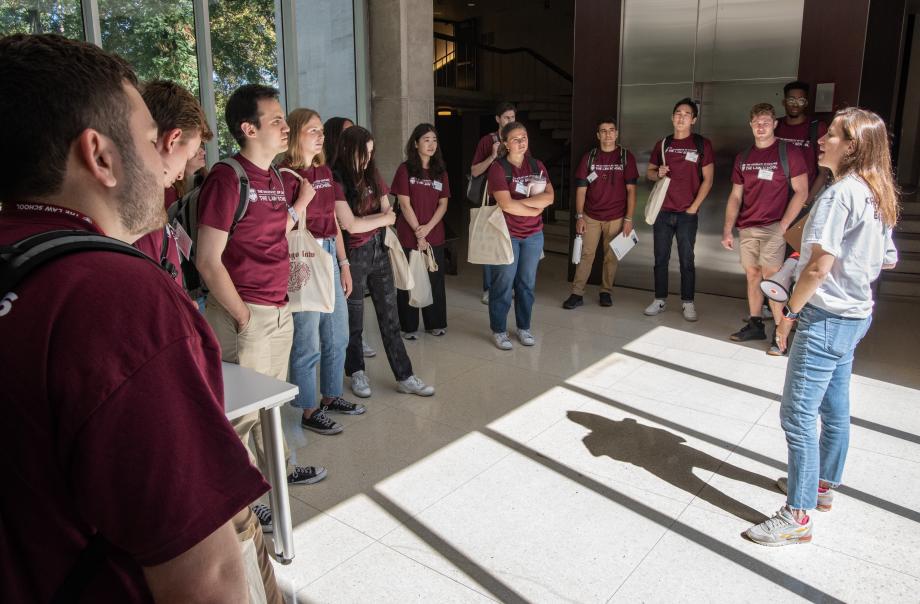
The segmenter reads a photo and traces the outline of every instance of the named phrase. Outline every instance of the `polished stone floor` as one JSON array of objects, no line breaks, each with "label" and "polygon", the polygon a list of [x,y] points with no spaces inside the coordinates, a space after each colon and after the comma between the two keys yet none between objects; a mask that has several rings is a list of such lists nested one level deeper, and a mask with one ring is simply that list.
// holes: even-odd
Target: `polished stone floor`
[{"label": "polished stone floor", "polygon": [[397,394],[372,314],[368,308],[366,338],[381,354],[367,362],[374,392],[364,416],[338,417],[347,429],[338,436],[321,436],[301,430],[296,409],[285,408],[285,431],[298,463],[327,466],[330,476],[318,485],[291,487],[297,559],[276,569],[290,602],[757,602],[776,601],[919,602],[920,590],[920,314],[916,303],[882,302],[874,326],[859,349],[852,382],[852,439],[844,481],[830,513],[816,513],[813,543],[783,548],[763,548],[739,537],[751,522],[773,513],[785,500],[773,484],[785,471],[786,451],[777,413],[786,360],[765,355],[763,342],[736,344],[726,337],[740,326],[746,305],[741,299],[698,296],[699,323],[684,322],[675,296],[664,314],[649,318],[641,314],[651,297],[646,291],[616,288],[613,308],[599,308],[592,287],[582,308],[568,312],[559,306],[568,293],[563,257],[551,255],[541,264],[533,328],[538,345],[501,352],[490,342],[486,307],[479,303],[479,269],[463,264],[460,276],[448,277],[449,334],[406,343],[417,374],[438,389],[431,399]]}]

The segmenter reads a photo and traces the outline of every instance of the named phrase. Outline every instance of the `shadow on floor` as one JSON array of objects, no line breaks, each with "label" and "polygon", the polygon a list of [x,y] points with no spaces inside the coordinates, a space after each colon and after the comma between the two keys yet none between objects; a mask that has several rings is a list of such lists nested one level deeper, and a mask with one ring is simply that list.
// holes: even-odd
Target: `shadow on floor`
[{"label": "shadow on floor", "polygon": [[714,472],[723,476],[772,491],[777,491],[774,480],[723,461],[688,446],[684,438],[666,430],[641,424],[631,417],[617,422],[594,414],[570,410],[567,415],[569,419],[592,431],[582,440],[588,450],[596,457],[608,456],[612,459],[640,467],[662,480],[727,512],[751,523],[758,523],[767,519],[764,514],[722,493],[694,474],[693,468]]}]

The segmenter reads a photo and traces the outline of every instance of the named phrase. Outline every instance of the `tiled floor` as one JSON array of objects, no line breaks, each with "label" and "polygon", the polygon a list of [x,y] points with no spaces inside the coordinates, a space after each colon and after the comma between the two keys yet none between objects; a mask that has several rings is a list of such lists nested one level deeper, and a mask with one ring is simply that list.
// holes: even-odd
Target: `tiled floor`
[{"label": "tiled floor", "polygon": [[330,476],[318,485],[292,487],[296,556],[292,565],[275,567],[289,599],[298,602],[504,602],[851,601],[920,602],[920,316],[916,304],[882,302],[870,334],[859,349],[852,386],[853,429],[845,482],[830,514],[816,513],[815,539],[811,545],[773,549],[743,541],[739,535],[752,521],[775,511],[784,501],[772,483],[785,472],[785,442],[777,417],[786,360],[765,356],[762,342],[742,346],[727,339],[746,311],[742,300],[700,295],[698,324],[683,321],[676,298],[663,316],[648,318],[641,311],[651,299],[647,292],[617,288],[614,308],[598,308],[593,288],[580,309],[568,312],[559,306],[568,293],[563,259],[553,255],[541,264],[533,329],[539,344],[502,353],[490,343],[486,307],[479,303],[478,270],[466,265],[461,276],[448,278],[449,334],[406,343],[417,374],[438,388],[432,399],[397,394],[370,311],[366,339],[381,352],[367,363],[374,391],[365,416],[341,418],[346,432],[330,438],[300,430],[295,409],[285,409],[285,431],[299,463],[327,466]]}]

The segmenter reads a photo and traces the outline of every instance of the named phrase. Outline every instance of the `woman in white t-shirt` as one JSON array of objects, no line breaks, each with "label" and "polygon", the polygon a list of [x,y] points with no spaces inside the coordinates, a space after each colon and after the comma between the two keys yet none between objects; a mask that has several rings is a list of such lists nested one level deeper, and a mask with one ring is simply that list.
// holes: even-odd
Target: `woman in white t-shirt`
[{"label": "woman in white t-shirt", "polygon": [[[744,535],[757,543],[774,546],[811,541],[812,523],[808,510],[830,511],[834,490],[840,483],[848,447],[850,425],[849,384],[855,348],[868,330],[872,317],[873,302],[871,284],[883,269],[893,268],[898,259],[891,234],[898,217],[898,196],[892,177],[888,135],[884,121],[877,114],[854,107],[838,111],[825,136],[819,140],[819,165],[830,170],[835,180],[817,198],[805,226],[795,285],[777,330],[776,343],[784,351],[793,322],[798,322],[797,333],[790,351],[780,415],[788,446],[788,479],[780,478],[777,486],[787,494],[787,503],[772,518],[749,529]],[[818,440],[815,421],[820,414],[822,431]]]}]

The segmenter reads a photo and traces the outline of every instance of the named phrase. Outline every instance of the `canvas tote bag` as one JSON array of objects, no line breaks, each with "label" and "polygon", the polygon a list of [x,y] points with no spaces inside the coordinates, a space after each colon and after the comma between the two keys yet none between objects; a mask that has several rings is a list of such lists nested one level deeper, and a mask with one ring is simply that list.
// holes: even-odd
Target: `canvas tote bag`
[{"label": "canvas tote bag", "polygon": [[428,268],[425,253],[415,250],[411,250],[409,260],[409,270],[412,275],[414,287],[410,290],[409,305],[418,308],[423,308],[432,304],[433,300],[432,291],[428,274]]},{"label": "canvas tote bag", "polygon": [[291,312],[314,311],[328,313],[333,312],[335,301],[335,286],[334,261],[332,255],[325,251],[309,231],[306,222],[306,211],[299,216],[297,227],[287,234],[290,266],[288,284],[289,307]]},{"label": "canvas tote bag", "polygon": [[[645,220],[647,224],[653,225],[664,202],[669,186],[671,178],[668,175],[656,181],[648,198],[645,210]],[[661,140],[661,153],[662,165],[666,167],[665,152],[665,140]]]},{"label": "canvas tote bag", "polygon": [[385,244],[388,249],[389,258],[393,272],[395,287],[402,290],[411,291],[414,285],[412,274],[409,269],[408,261],[395,230],[390,227],[385,227]]},{"label": "canvas tote bag", "polygon": [[471,219],[469,229],[468,262],[474,264],[501,265],[513,264],[514,258],[511,239],[503,213],[498,205],[487,206],[486,201],[488,197],[488,185],[484,189],[480,207],[471,209]]}]

